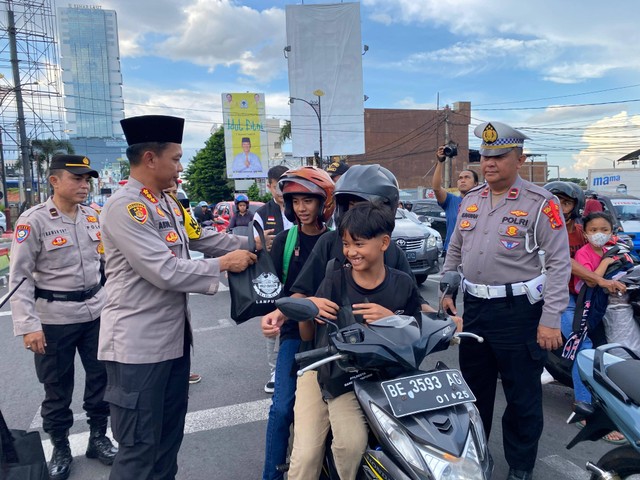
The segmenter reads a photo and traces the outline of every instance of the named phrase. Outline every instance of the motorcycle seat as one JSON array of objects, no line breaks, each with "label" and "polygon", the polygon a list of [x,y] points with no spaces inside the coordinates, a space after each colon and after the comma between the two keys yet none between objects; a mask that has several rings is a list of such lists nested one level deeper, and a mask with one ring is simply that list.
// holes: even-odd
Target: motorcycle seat
[{"label": "motorcycle seat", "polygon": [[612,382],[620,388],[635,404],[640,405],[640,384],[637,379],[640,378],[640,360],[631,359],[615,363],[606,368],[606,374]]}]

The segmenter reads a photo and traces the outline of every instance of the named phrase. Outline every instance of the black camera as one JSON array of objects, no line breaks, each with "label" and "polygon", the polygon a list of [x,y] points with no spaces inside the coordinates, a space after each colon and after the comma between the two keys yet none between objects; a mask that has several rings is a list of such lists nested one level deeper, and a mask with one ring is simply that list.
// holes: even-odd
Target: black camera
[{"label": "black camera", "polygon": [[453,157],[457,156],[458,152],[458,150],[456,145],[448,145],[444,147],[443,152],[446,157]]}]

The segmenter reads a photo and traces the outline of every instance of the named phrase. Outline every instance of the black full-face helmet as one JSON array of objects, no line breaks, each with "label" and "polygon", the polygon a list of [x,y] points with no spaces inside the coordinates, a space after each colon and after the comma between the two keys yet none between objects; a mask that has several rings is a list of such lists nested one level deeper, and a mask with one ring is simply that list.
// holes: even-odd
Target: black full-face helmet
[{"label": "black full-face helmet", "polygon": [[562,181],[554,181],[543,185],[545,189],[557,196],[560,195],[573,199],[575,204],[567,220],[578,218],[585,206],[585,197],[581,187],[574,183]]},{"label": "black full-face helmet", "polygon": [[335,214],[335,224],[339,225],[341,217],[349,208],[349,203],[354,197],[386,205],[395,212],[399,202],[399,189],[396,177],[387,169],[377,164],[369,165],[353,165],[342,175],[336,184],[334,196],[336,205]]}]

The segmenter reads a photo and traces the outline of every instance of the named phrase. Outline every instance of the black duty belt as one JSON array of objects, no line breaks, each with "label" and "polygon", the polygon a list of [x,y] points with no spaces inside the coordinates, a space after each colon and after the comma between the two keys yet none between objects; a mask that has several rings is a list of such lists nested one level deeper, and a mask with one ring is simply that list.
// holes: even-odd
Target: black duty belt
[{"label": "black duty belt", "polygon": [[62,301],[81,302],[91,298],[103,287],[100,283],[89,289],[81,291],[57,291],[41,289],[36,287],[35,290],[35,298],[42,298],[48,300],[49,302],[54,301]]}]

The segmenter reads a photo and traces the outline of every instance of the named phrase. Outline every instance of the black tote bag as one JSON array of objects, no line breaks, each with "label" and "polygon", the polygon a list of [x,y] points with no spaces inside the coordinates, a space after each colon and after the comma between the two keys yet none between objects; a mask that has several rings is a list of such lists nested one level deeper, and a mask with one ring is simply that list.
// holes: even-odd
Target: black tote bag
[{"label": "black tote bag", "polygon": [[0,480],[49,480],[46,462],[39,432],[28,432],[21,430],[10,430],[7,426],[0,410]]},{"label": "black tote bag", "polygon": [[[251,318],[264,315],[276,309],[275,302],[282,294],[283,286],[277,275],[272,258],[265,248],[266,243],[263,230],[259,223],[252,221],[249,226],[249,244],[248,249],[257,254],[257,262],[242,272],[237,273],[229,272],[228,276],[231,301],[231,318],[238,324],[245,322]],[[260,251],[256,251],[255,240],[252,234],[254,228],[258,233],[263,247]]]}]

